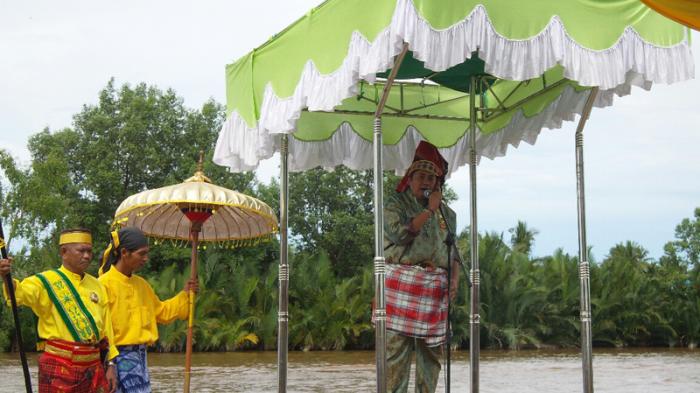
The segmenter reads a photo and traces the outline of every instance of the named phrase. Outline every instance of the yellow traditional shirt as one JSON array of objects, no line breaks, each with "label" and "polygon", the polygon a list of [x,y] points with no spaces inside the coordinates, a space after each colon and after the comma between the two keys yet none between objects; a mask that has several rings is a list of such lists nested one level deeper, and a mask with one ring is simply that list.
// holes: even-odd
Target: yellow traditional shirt
[{"label": "yellow traditional shirt", "polygon": [[[23,305],[31,308],[38,318],[38,336],[45,341],[55,339],[73,342],[74,339],[38,276],[34,275],[27,278],[20,282],[14,279],[15,294],[18,305]],[[109,352],[107,358],[111,359],[117,356],[118,352],[113,333],[112,321],[109,312],[107,292],[96,278],[86,273],[83,277],[61,266],[59,270],[69,279],[77,291],[82,301],[94,320],[100,335],[100,339],[107,338],[109,342]],[[6,286],[3,284],[3,293],[9,304],[9,297]]]},{"label": "yellow traditional shirt", "polygon": [[116,345],[129,345],[152,344],[159,338],[157,324],[166,324],[178,319],[186,319],[189,314],[189,294],[183,291],[169,300],[161,301],[146,280],[136,275],[126,276],[113,267],[100,277],[99,281],[106,287],[113,323]]}]

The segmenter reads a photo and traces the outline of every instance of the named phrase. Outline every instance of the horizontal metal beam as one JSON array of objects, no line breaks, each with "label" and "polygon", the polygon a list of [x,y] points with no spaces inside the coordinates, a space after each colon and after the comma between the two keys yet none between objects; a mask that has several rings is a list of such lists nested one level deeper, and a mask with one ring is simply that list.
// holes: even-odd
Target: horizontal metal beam
[{"label": "horizontal metal beam", "polygon": [[[462,121],[467,122],[470,120],[468,118],[458,117],[445,116],[431,115],[424,115],[414,114],[384,112],[381,117],[413,118],[426,119],[436,120],[455,121]],[[374,112],[364,111],[338,110],[333,111],[335,112],[329,112],[329,114],[333,113],[338,114],[363,115],[374,116]]]},{"label": "horizontal metal beam", "polygon": [[[504,114],[510,110],[517,107],[534,98],[542,95],[568,82],[565,78],[554,83],[549,86],[538,91],[517,102],[512,105],[505,107],[501,110],[495,109],[496,110],[487,109],[486,112],[492,112],[486,114],[485,121],[489,121],[490,120],[498,117]],[[518,87],[521,85],[519,83]]]}]

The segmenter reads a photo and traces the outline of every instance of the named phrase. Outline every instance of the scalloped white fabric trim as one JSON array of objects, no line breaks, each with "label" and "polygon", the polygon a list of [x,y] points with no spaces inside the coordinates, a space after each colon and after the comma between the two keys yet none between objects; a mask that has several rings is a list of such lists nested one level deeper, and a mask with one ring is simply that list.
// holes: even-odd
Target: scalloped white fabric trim
[{"label": "scalloped white fabric trim", "polygon": [[[509,147],[517,148],[522,141],[533,145],[543,129],[557,129],[562,127],[563,121],[574,121],[576,114],[581,115],[589,91],[576,92],[572,87],[567,87],[560,96],[541,112],[530,118],[525,117],[521,111],[515,114],[511,123],[499,131],[487,134],[477,133],[476,144],[477,156],[492,159],[505,155]],[[289,171],[301,171],[321,166],[328,169],[341,165],[354,169],[371,169],[373,164],[373,153],[372,142],[361,137],[354,131],[349,123],[343,123],[328,140],[321,142],[305,142],[293,138],[289,138]],[[400,176],[412,163],[416,147],[423,138],[419,130],[411,126],[397,144],[383,147],[383,170],[392,170]],[[470,145],[469,134],[465,133],[453,146],[439,149],[444,158],[450,163],[450,173],[468,163]],[[595,104],[605,106],[607,98],[603,96]]]},{"label": "scalloped white fabric trim", "polygon": [[630,81],[627,75],[630,71],[642,77],[633,79],[637,84],[647,80],[659,83],[672,83],[692,78],[694,69],[691,51],[686,42],[670,47],[659,47],[647,42],[631,27],[627,27],[616,43],[605,50],[592,50],[578,44],[567,32],[562,20],[555,14],[541,32],[527,39],[513,40],[500,35],[495,29],[484,6],[478,4],[466,19],[444,30],[435,30],[419,15],[411,0],[398,0],[397,8],[392,21],[392,29],[407,42],[417,59],[424,61],[427,68],[436,71],[443,71],[471,57],[472,52],[479,50],[479,57],[484,60],[486,72],[497,77],[510,80],[526,80],[538,77],[544,72],[559,64],[565,68],[565,78],[579,82],[581,86],[599,86],[601,90],[611,89]]},{"label": "scalloped white fabric trim", "polygon": [[[511,122],[505,127],[497,132],[486,134],[477,133],[477,156],[492,159],[505,155],[509,147],[517,148],[522,141],[533,145],[543,129],[560,129],[564,121],[572,121],[582,112],[589,90],[578,92],[571,87],[566,87],[560,96],[544,110],[529,119],[520,111],[515,114]],[[354,169],[371,169],[373,164],[373,155],[372,142],[359,136],[349,123],[342,123],[329,139],[321,142],[308,142],[289,137],[289,171],[295,172],[320,167],[328,169],[341,165]],[[410,126],[397,144],[383,146],[383,168],[401,174],[410,166],[416,147],[423,138],[419,130]],[[452,146],[439,149],[450,164],[450,173],[460,167],[468,163],[468,153],[470,146],[468,132]],[[279,148],[279,136],[274,136],[266,140],[272,142],[259,152],[264,157],[260,159],[270,158]],[[601,107],[612,105],[612,93],[604,92],[598,95],[595,105]],[[237,161],[237,167],[253,170],[258,163],[248,163]]]},{"label": "scalloped white fabric trim", "polygon": [[[486,71],[495,76],[513,80],[529,80],[560,63],[565,69],[565,76],[585,86],[600,86],[601,90],[595,106],[611,106],[613,95],[629,95],[632,85],[650,89],[652,82],[669,83],[690,79],[694,76],[693,57],[686,41],[671,47],[658,47],[643,40],[633,29],[628,27],[613,46],[604,50],[591,50],[578,44],[568,35],[562,22],[556,15],[538,35],[525,40],[509,40],[496,32],[483,5],[476,6],[466,19],[444,30],[435,30],[418,14],[411,0],[397,0],[397,6],[390,25],[371,43],[358,32],[353,33],[346,58],[337,70],[329,74],[321,74],[311,59],[305,66],[293,95],[287,98],[279,98],[269,84],[265,90],[257,127],[249,127],[237,112],[233,112],[222,127],[215,150],[214,162],[236,172],[254,170],[262,159],[269,158],[279,147],[274,134],[292,133],[303,108],[313,111],[331,111],[345,99],[355,95],[359,79],[373,82],[375,74],[389,68],[405,40],[417,59],[423,60],[428,68],[439,71],[465,61],[478,47],[480,56],[486,62]],[[505,154],[508,145],[516,146],[521,139],[533,144],[539,132],[532,131],[534,123],[517,114],[506,128],[480,140],[478,150],[481,156],[492,158]],[[341,164],[361,168],[340,159],[340,151],[349,151],[358,157],[366,155],[364,150],[347,150],[348,146],[330,148],[320,146],[303,150],[310,157],[303,157],[297,154],[290,158],[290,170],[301,170],[317,166],[330,167]],[[334,142],[360,147],[361,142],[368,143],[344,124],[330,140],[313,144],[324,145]],[[556,112],[561,120],[572,120],[581,103],[567,108],[564,104],[574,104],[563,94],[557,101]],[[419,135],[415,129],[408,131],[397,147],[396,158],[410,150],[411,159],[415,145],[407,141],[411,134]],[[465,149],[455,156],[444,150],[455,168],[465,164]],[[389,168],[391,147],[387,147],[384,160],[386,169],[402,170],[399,165]],[[371,148],[367,156],[365,165],[371,165]],[[504,59],[528,59],[532,61],[504,61]],[[304,143],[291,138],[291,145]],[[539,115],[530,119],[547,118]]]}]

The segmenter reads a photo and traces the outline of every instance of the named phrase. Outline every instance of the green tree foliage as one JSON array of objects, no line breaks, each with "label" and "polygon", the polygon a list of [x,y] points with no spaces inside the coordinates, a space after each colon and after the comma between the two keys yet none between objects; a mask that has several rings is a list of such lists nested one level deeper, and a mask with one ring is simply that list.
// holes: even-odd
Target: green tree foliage
[{"label": "green tree foliage", "polygon": [[696,208],[693,217],[684,219],[676,228],[676,239],[666,244],[664,248],[665,254],[660,259],[659,265],[656,269],[659,277],[657,284],[659,288],[659,302],[666,318],[677,335],[666,338],[670,345],[684,345],[696,347],[700,341],[700,287],[700,208]]},{"label": "green tree foliage", "polygon": [[693,218],[685,218],[675,229],[676,240],[670,242],[665,245],[665,254],[663,259],[668,260],[672,260],[676,263],[682,263],[690,266],[697,270],[700,269],[700,207],[695,209]]},{"label": "green tree foliage", "polygon": [[[117,87],[109,81],[94,105],[86,105],[74,118],[72,127],[55,131],[43,130],[29,139],[30,164],[18,164],[8,152],[1,151],[0,213],[11,236],[21,238],[22,248],[15,254],[14,276],[20,278],[56,265],[58,261],[57,231],[67,226],[86,226],[96,233],[96,252],[105,244],[113,213],[124,197],[145,190],[179,182],[193,174],[199,150],[206,151],[205,172],[215,183],[256,196],[278,210],[279,183],[260,184],[251,173],[233,175],[211,163],[212,150],[224,115],[222,106],[210,100],[197,110],[186,108],[175,92],[141,84]],[[374,295],[373,255],[374,247],[372,172],[338,168],[332,171],[318,169],[290,175],[289,225],[290,229],[289,346],[298,350],[371,349],[375,343],[370,311]],[[700,208],[676,227],[676,238],[666,244],[664,257],[654,262],[643,247],[633,242],[618,243],[599,264],[590,257],[594,344],[609,346],[661,345],[668,346],[696,346],[700,340]],[[530,255],[537,232],[519,220],[505,241],[502,233],[479,233],[482,346],[513,349],[549,346],[574,347],[580,344],[580,294],[578,258],[556,249],[552,255],[537,258]],[[195,351],[270,350],[277,346],[278,270],[279,242],[275,239],[253,248],[230,250],[212,247],[200,249],[199,277],[201,291],[196,300]],[[180,292],[189,274],[190,250],[165,243],[153,245],[149,263],[141,273],[163,299]],[[453,346],[465,348],[469,345],[469,291],[463,270],[462,279],[452,311]],[[185,320],[161,327],[157,351],[183,351],[185,341]],[[10,309],[3,306],[0,310],[0,349],[16,349]],[[22,309],[22,330],[28,350],[36,344],[35,320],[30,310]],[[469,268],[469,227],[457,237],[457,247]],[[385,172],[384,194],[392,193],[400,178]],[[446,188],[445,201],[456,200],[456,193]]]},{"label": "green tree foliage", "polygon": [[509,233],[511,233],[511,244],[513,251],[520,252],[529,255],[532,249],[536,235],[539,234],[537,230],[528,228],[527,224],[523,221],[519,221],[515,227],[509,229]]},{"label": "green tree foliage", "polygon": [[351,277],[358,273],[362,267],[372,260],[374,250],[373,209],[372,201],[373,195],[373,179],[371,171],[354,171],[341,167],[331,171],[316,169],[290,175],[289,222],[290,234],[296,247],[303,252],[314,254],[321,250],[327,254],[334,272],[344,277]]},{"label": "green tree foliage", "polygon": [[611,249],[609,255],[598,268],[592,272],[592,279],[599,284],[592,296],[593,300],[594,340],[617,346],[624,346],[632,344],[647,344],[651,336],[650,327],[655,326],[660,326],[665,323],[655,306],[654,295],[649,278],[650,259],[646,250],[637,244],[629,241],[623,244],[618,244]]},{"label": "green tree foliage", "polygon": [[[56,255],[55,244],[59,230],[69,227],[86,227],[93,230],[97,252],[107,242],[109,229],[116,207],[128,196],[143,190],[180,182],[193,174],[199,150],[204,150],[210,158],[223,115],[222,106],[212,101],[205,103],[199,111],[185,108],[181,99],[171,90],[164,91],[141,83],[133,88],[128,85],[116,88],[111,80],[100,93],[97,105],[85,105],[82,111],[74,116],[74,126],[53,133],[46,129],[30,138],[28,148],[32,159],[29,168],[21,168],[7,152],[0,152],[0,163],[9,184],[3,196],[3,215],[11,220],[11,235],[25,239],[33,247],[29,256],[33,258],[37,247],[51,250],[48,255]],[[225,169],[211,164],[209,158],[204,171],[218,184],[251,194],[255,185],[253,174],[229,175]],[[161,269],[160,261],[186,263],[188,253],[165,249],[158,251],[151,268]]]},{"label": "green tree foliage", "polygon": [[552,256],[547,256],[536,262],[540,268],[538,274],[541,274],[542,285],[547,291],[544,307],[543,317],[544,333],[541,341],[548,343],[555,343],[560,346],[567,347],[572,347],[580,344],[580,326],[578,317],[580,309],[580,294],[578,258],[565,254],[562,249],[557,249]]},{"label": "green tree foliage", "polygon": [[[371,331],[370,318],[373,289],[372,273],[369,268],[365,268],[363,274],[350,278],[342,279],[333,273],[329,259],[326,255],[322,254],[310,258],[304,257],[296,258],[291,275],[290,304],[290,343],[293,348],[308,350],[314,349],[337,350],[349,347],[359,348],[368,346],[367,339]],[[366,338],[362,343],[360,338]]]}]

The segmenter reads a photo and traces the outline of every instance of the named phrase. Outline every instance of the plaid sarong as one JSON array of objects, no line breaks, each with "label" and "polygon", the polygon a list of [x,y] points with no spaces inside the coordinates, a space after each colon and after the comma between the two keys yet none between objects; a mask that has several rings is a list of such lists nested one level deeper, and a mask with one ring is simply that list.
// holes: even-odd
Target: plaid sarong
[{"label": "plaid sarong", "polygon": [[431,347],[444,343],[446,334],[447,300],[447,275],[443,269],[435,269],[396,264],[386,264],[385,291],[387,320],[386,325],[387,330],[407,336],[425,339],[427,345]]},{"label": "plaid sarong", "polygon": [[46,350],[39,358],[38,362],[39,368],[39,393],[107,393],[109,390],[104,368],[99,356],[99,348],[95,347],[91,348],[85,344],[73,343],[62,341],[48,341]]},{"label": "plaid sarong", "polygon": [[150,378],[147,367],[147,349],[145,345],[129,345],[127,346],[118,346],[119,354],[116,359],[118,378],[119,381],[118,386],[117,393],[151,393]]}]

